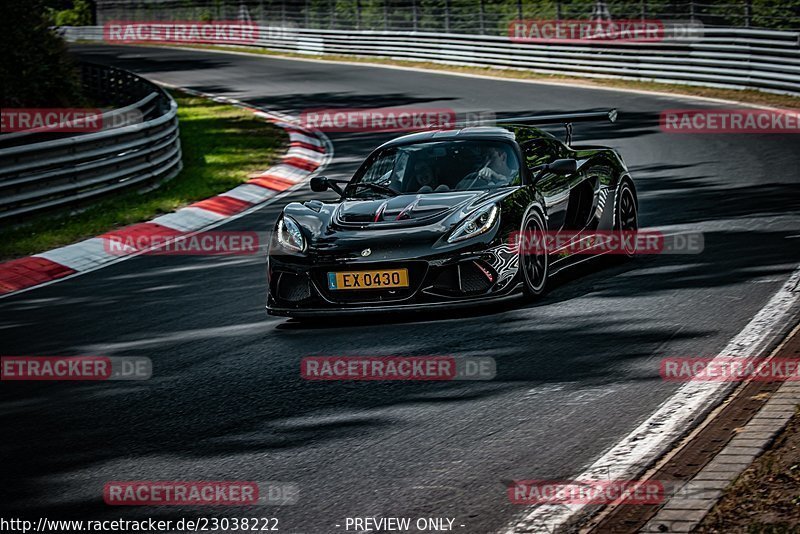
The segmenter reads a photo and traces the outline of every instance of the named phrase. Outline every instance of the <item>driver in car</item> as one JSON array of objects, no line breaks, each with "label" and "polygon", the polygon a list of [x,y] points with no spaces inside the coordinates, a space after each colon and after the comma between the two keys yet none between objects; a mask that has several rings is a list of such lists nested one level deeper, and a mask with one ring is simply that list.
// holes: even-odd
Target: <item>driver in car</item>
[{"label": "driver in car", "polygon": [[487,156],[484,165],[478,170],[469,174],[458,183],[457,190],[479,189],[491,186],[497,187],[509,184],[518,169],[513,168],[509,164],[509,152],[496,146],[488,147]]},{"label": "driver in car", "polygon": [[408,154],[403,152],[398,153],[398,154],[393,168],[380,177],[379,183],[384,183],[389,180],[389,188],[398,191],[402,191],[402,183],[405,173],[408,161]]}]

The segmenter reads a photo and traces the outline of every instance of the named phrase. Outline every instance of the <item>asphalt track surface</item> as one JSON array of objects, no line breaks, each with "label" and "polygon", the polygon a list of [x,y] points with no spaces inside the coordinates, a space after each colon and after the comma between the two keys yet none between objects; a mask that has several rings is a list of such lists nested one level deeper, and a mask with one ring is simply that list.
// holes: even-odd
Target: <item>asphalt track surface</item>
[{"label": "asphalt track surface", "polygon": [[[0,495],[3,516],[93,519],[262,516],[279,517],[281,532],[320,534],[342,532],[347,516],[455,517],[456,533],[498,532],[522,511],[506,498],[504,481],[515,479],[565,479],[574,476],[644,420],[680,385],[661,382],[657,367],[662,356],[714,356],[774,294],[800,260],[800,155],[796,137],[775,135],[675,135],[660,132],[656,119],[661,109],[720,106],[672,97],[451,76],[439,74],[193,51],[76,45],[81,58],[126,68],[159,81],[231,97],[276,110],[298,113],[306,108],[400,106],[450,107],[460,111],[492,110],[500,114],[619,108],[619,125],[576,126],[576,140],[609,145],[621,151],[639,187],[641,225],[704,231],[706,248],[701,255],[646,256],[627,263],[599,261],[560,276],[546,299],[532,305],[516,302],[453,313],[418,313],[305,324],[266,316],[264,257],[140,257],[0,301],[0,354],[10,355],[73,355],[148,356],[155,364],[151,381],[89,384],[2,383],[0,394],[4,483]],[[106,507],[102,502],[102,484],[110,480],[276,480],[299,484],[302,504],[246,510]],[[424,383],[315,383],[300,379],[299,359],[311,355],[493,356],[499,373],[492,382]],[[386,136],[331,134],[336,156],[325,175],[348,178],[359,161]],[[269,231],[285,202],[278,202],[227,224],[219,229]],[[292,200],[320,197],[305,189],[292,194]]]}]

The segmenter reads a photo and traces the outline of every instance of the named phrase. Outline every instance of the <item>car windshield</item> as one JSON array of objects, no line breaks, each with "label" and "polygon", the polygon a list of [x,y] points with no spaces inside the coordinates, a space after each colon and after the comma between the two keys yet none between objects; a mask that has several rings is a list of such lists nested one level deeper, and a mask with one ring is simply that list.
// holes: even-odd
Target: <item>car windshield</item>
[{"label": "car windshield", "polygon": [[414,193],[433,193],[463,190],[491,189],[520,183],[520,169],[519,160],[511,144],[500,141],[472,140],[426,142],[387,148],[372,156],[347,186],[346,196],[351,198],[358,197],[386,196]]}]

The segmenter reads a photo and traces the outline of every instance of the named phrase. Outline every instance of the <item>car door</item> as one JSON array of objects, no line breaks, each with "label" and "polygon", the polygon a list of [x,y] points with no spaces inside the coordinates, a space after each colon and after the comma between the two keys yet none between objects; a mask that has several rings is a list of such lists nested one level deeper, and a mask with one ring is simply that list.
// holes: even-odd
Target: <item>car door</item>
[{"label": "car door", "polygon": [[[558,175],[551,173],[547,173],[536,183],[536,187],[541,193],[545,201],[548,218],[548,230],[557,231],[563,227],[565,221],[572,183],[577,177]],[[532,177],[539,173],[534,169],[538,166],[549,163],[564,156],[566,149],[561,143],[554,139],[538,138],[527,141],[520,145],[525,163]]]},{"label": "car door", "polygon": [[572,187],[565,225],[565,229],[577,231],[588,231],[597,229],[604,211],[605,204],[608,199],[610,191],[609,187],[613,184],[614,169],[606,154],[593,150],[576,150],[566,157],[574,157],[579,161],[580,169],[577,178]]}]

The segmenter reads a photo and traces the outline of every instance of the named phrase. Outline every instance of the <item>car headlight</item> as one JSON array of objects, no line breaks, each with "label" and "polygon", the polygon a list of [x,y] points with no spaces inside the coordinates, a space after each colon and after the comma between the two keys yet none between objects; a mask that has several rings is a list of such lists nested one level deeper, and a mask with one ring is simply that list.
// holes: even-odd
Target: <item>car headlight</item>
[{"label": "car headlight", "polygon": [[304,251],[306,247],[306,243],[298,223],[288,216],[283,216],[278,220],[277,233],[277,240],[280,245],[289,250],[300,252]]},{"label": "car headlight", "polygon": [[495,204],[490,204],[475,211],[468,215],[455,229],[447,239],[448,243],[452,243],[473,237],[484,233],[492,228],[499,214],[499,207]]}]

